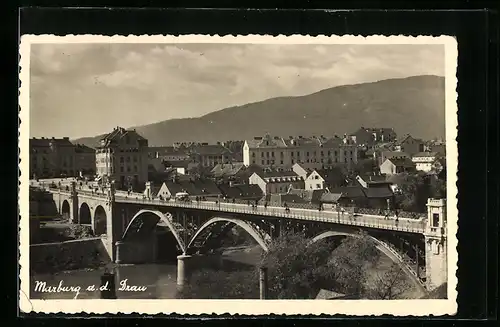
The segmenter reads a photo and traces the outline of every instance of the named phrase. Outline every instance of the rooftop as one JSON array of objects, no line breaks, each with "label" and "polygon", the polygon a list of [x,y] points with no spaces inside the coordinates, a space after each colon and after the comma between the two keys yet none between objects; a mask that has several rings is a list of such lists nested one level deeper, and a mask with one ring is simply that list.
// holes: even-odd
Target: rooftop
[{"label": "rooftop", "polygon": [[44,137],[40,138],[30,138],[29,143],[30,147],[50,147],[51,143],[57,146],[74,146],[74,145],[69,139],[69,137],[59,138],[47,138]]}]

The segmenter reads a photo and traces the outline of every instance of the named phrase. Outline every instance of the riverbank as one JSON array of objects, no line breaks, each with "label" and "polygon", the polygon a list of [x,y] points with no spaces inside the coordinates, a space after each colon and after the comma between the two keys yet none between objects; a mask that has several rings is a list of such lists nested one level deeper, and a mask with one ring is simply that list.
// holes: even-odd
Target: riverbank
[{"label": "riverbank", "polygon": [[109,263],[110,258],[104,244],[103,239],[99,237],[91,238],[73,240],[61,242],[34,244],[30,245],[30,270],[32,274],[54,274],[62,271],[84,269],[93,269],[101,267]]}]

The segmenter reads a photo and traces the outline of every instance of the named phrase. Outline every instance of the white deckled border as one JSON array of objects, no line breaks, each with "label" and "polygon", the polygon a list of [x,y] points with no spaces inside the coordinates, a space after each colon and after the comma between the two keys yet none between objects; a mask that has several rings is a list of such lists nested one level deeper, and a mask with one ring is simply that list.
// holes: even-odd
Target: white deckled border
[{"label": "white deckled border", "polygon": [[[180,36],[145,35],[135,36],[69,35],[65,36],[43,35],[22,35],[20,46],[20,110],[19,115],[21,122],[19,128],[20,167],[21,171],[19,195],[20,225],[20,309],[24,312],[57,313],[92,313],[96,314],[113,313],[168,314],[225,314],[258,315],[272,314],[303,315],[340,314],[364,316],[389,314],[399,316],[455,315],[457,308],[457,278],[456,274],[458,261],[457,241],[458,222],[457,191],[458,149],[456,140],[458,123],[457,111],[456,72],[458,53],[456,39],[450,36],[367,36],[318,36],[314,37],[302,35],[280,36],[257,35],[235,36],[186,35]],[[29,163],[29,143],[30,45],[38,43],[210,43],[297,44],[442,44],[445,48],[445,85],[447,176],[448,278],[448,300],[338,300],[332,301],[308,300],[137,300],[29,300],[29,222],[26,218],[29,214]]]}]

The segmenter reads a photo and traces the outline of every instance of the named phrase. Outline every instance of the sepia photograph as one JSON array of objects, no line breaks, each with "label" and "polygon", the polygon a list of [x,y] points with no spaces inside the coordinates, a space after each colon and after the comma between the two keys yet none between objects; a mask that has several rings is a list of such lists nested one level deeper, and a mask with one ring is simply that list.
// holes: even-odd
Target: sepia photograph
[{"label": "sepia photograph", "polygon": [[[21,302],[26,304],[24,311],[55,312],[224,313],[329,314],[453,314],[456,309],[457,222],[456,177],[457,168],[456,41],[449,37],[242,37],[183,36],[97,37],[89,36],[24,36],[21,42],[20,135],[21,163]],[[152,305],[139,305],[143,299],[155,300]]]}]

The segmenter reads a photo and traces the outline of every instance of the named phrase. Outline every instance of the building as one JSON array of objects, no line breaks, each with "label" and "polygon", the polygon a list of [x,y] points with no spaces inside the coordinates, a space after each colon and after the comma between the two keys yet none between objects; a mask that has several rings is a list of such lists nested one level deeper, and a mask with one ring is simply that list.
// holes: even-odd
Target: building
[{"label": "building", "polygon": [[304,189],[304,180],[293,171],[265,171],[261,173],[254,173],[250,176],[249,180],[249,184],[257,184],[265,195],[275,193],[288,193],[289,188]]},{"label": "building", "polygon": [[364,146],[370,146],[377,143],[386,143],[395,141],[397,136],[396,132],[391,128],[372,128],[362,127],[354,133],[349,136],[353,141],[359,145]]},{"label": "building", "polygon": [[99,147],[96,152],[96,157],[97,173],[99,177],[115,181],[117,188],[122,189],[143,189],[148,179],[148,166],[149,162],[148,153],[148,140],[141,136],[134,130],[127,130],[118,126],[110,133],[101,138]]},{"label": "building", "polygon": [[411,160],[416,164],[416,170],[421,171],[428,172],[435,171],[439,173],[442,169],[442,165],[440,161],[440,155],[436,152],[421,152],[414,155]]},{"label": "building", "polygon": [[410,155],[404,152],[400,151],[393,151],[383,150],[385,151],[376,152],[374,157],[378,166],[379,166],[388,159],[411,159]]},{"label": "building", "polygon": [[381,174],[390,175],[402,173],[407,172],[411,172],[415,171],[415,164],[411,161],[413,160],[406,158],[402,158],[404,159],[386,159],[380,166],[380,172]]},{"label": "building", "polygon": [[412,156],[417,153],[426,151],[425,150],[425,143],[423,140],[414,138],[411,135],[407,134],[401,138],[396,141],[395,151],[399,151],[404,152],[411,156]]},{"label": "building", "polygon": [[232,163],[232,153],[226,148],[220,144],[211,145],[207,143],[203,143],[190,146],[188,152],[190,157],[193,162],[202,166],[203,167],[212,168],[221,163]]},{"label": "building", "polygon": [[221,191],[222,195],[227,199],[248,200],[252,201],[259,200],[263,197],[264,194],[259,186],[255,184],[236,184],[231,183],[227,184],[222,184],[218,186]]},{"label": "building", "polygon": [[192,179],[190,180],[173,180],[165,181],[165,187],[161,187],[158,194],[159,194],[166,198],[173,197],[178,193],[188,193],[192,197],[198,196],[199,197],[215,198],[222,197],[222,193],[214,182],[209,180]]},{"label": "building", "polygon": [[64,177],[75,177],[81,174],[92,174],[96,171],[95,150],[89,147],[82,145],[76,145],[71,142],[68,137],[60,138],[32,138],[29,140],[30,152],[30,177],[37,178]]},{"label": "building", "polygon": [[173,146],[165,146],[163,147],[148,147],[148,156],[153,159],[156,158],[160,159],[163,161],[186,161],[191,159],[186,149],[182,148],[177,148]]},{"label": "building", "polygon": [[81,176],[88,175],[94,175],[96,172],[96,150],[87,146],[80,144],[76,144],[74,149],[75,153],[74,157],[75,167]]},{"label": "building", "polygon": [[308,138],[291,136],[287,139],[280,137],[271,137],[268,133],[263,137],[256,137],[252,140],[245,141],[243,148],[243,161],[246,166],[253,164],[258,165],[264,168],[281,169],[286,170],[291,169],[294,164],[314,164],[316,169],[323,165],[344,164],[350,165],[357,162],[357,147],[346,135],[343,139],[339,138],[325,138],[324,136]]},{"label": "building", "polygon": [[327,189],[346,185],[347,181],[341,170],[337,168],[333,169],[321,169],[315,170],[309,174],[305,180],[305,190]]}]

